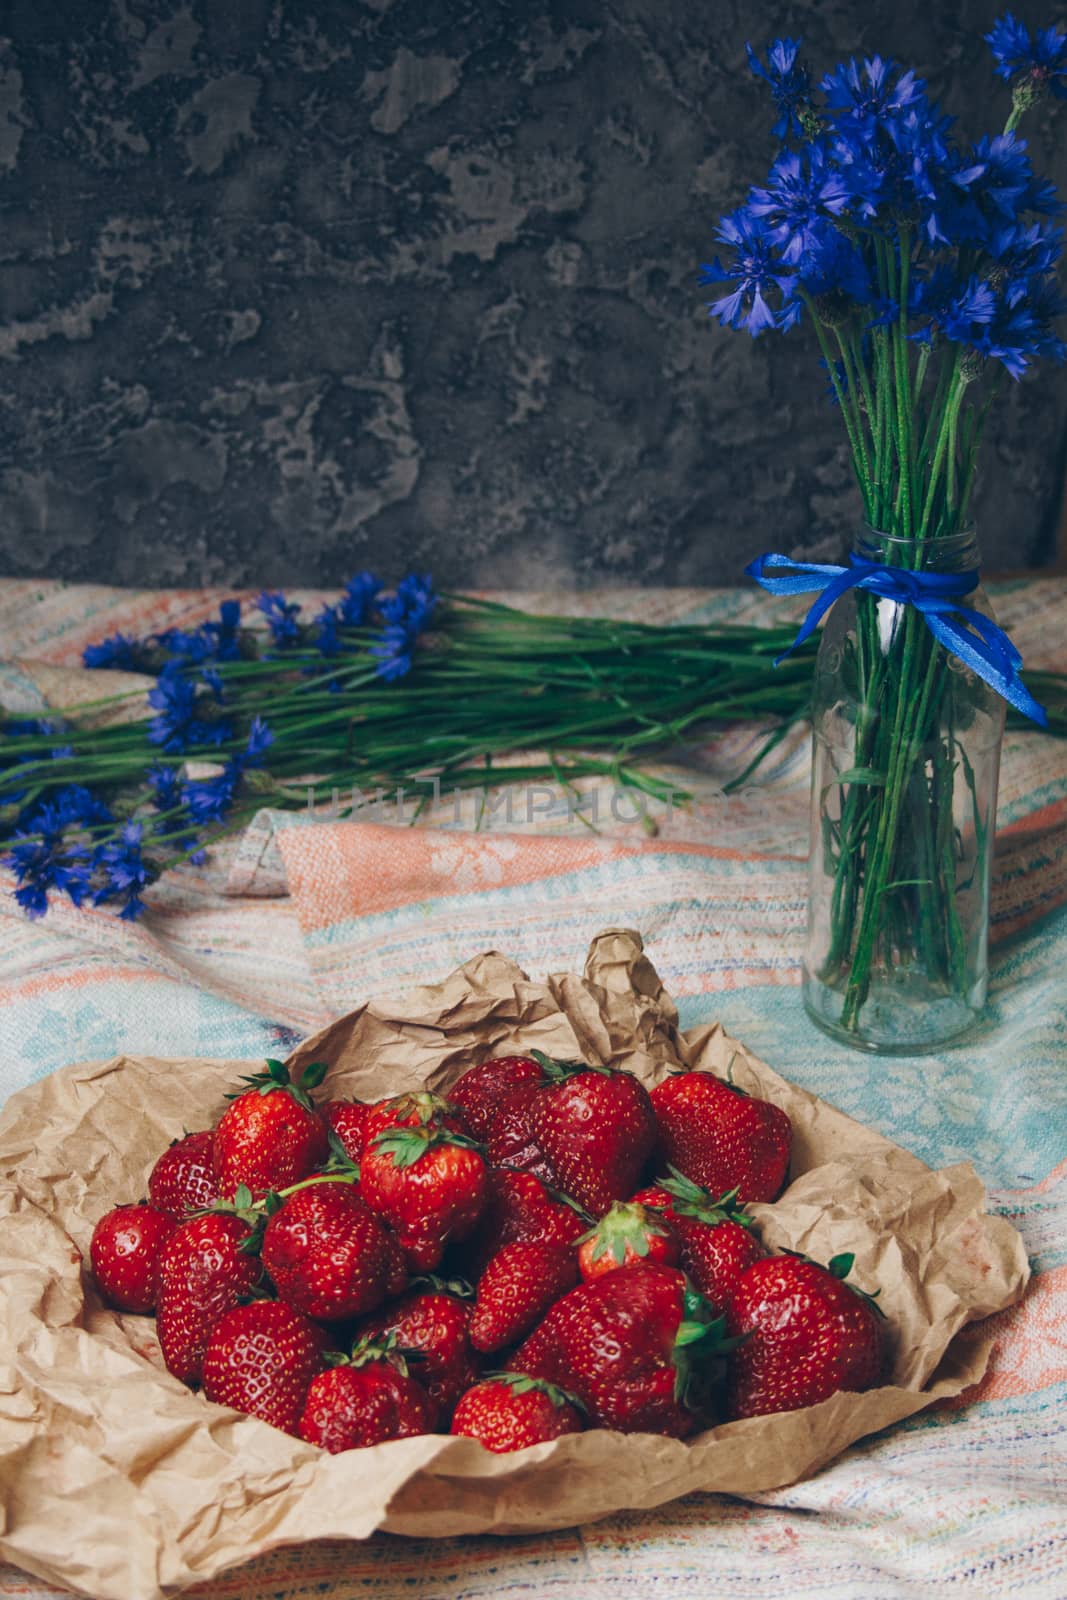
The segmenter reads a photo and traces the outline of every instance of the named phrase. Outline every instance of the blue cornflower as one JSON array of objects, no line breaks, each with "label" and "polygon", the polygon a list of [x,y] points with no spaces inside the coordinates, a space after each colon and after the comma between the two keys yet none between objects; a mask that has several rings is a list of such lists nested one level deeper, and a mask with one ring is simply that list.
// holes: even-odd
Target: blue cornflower
[{"label": "blue cornflower", "polygon": [[772,130],[775,137],[784,138],[790,134],[800,136],[803,130],[798,111],[809,101],[811,88],[809,72],[803,67],[795,64],[802,40],[783,38],[773,41],[767,52],[766,66],[761,62],[750,43],[746,43],[747,56],[752,72],[769,84],[779,116]]},{"label": "blue cornflower", "polygon": [[1067,34],[1052,26],[1035,32],[1032,37],[1027,25],[1008,12],[994,24],[990,32],[984,36],[990,47],[996,63],[994,71],[1006,81],[1021,75],[1035,87],[1048,87],[1058,97],[1067,99],[1067,84],[1058,80],[1067,79]]},{"label": "blue cornflower", "polygon": [[241,778],[242,768],[239,761],[231,758],[225,765],[221,773],[211,778],[200,780],[184,780],[181,791],[182,799],[197,827],[223,821],[233,803],[237,787]]},{"label": "blue cornflower", "polygon": [[80,846],[69,844],[64,835],[64,822],[56,806],[42,805],[16,834],[15,842],[3,860],[17,878],[16,901],[31,918],[42,917],[48,910],[48,890],[53,887],[65,893],[75,906],[80,906],[90,887],[88,856]]},{"label": "blue cornflower", "polygon": [[205,780],[183,780],[180,790],[182,803],[187,807],[194,824],[198,826],[221,822],[232,807],[242,776],[247,769],[261,766],[267,750],[274,742],[274,735],[262,718],[256,715],[252,720],[245,750],[227,759],[221,773]]},{"label": "blue cornflower", "polygon": [[342,649],[339,630],[342,619],[339,610],[327,605],[317,615],[314,620],[315,631],[314,638],[315,647],[326,657],[336,655]]},{"label": "blue cornflower", "polygon": [[120,631],[97,643],[86,646],[82,654],[83,665],[90,669],[106,669],[135,671],[141,668],[141,644]]},{"label": "blue cornflower", "polygon": [[121,920],[134,920],[145,910],[141,892],[156,874],[142,856],[143,828],[140,822],[128,821],[122,826],[116,839],[98,846],[93,855],[93,864],[97,877],[103,879],[93,896],[94,906],[116,899],[122,900]]},{"label": "blue cornflower", "polygon": [[814,247],[824,229],[826,215],[840,216],[849,203],[849,189],[841,173],[830,165],[825,147],[814,142],[801,153],[785,152],[773,164],[766,187],[753,188],[748,204],[749,214],[767,222],[769,240],[787,264],[796,265],[805,253]]},{"label": "blue cornflower", "polygon": [[856,123],[869,130],[892,114],[909,108],[917,110],[925,105],[925,84],[909,69],[892,81],[895,64],[878,56],[864,60],[861,68],[855,58],[840,64],[822,80],[827,109],[838,118]]},{"label": "blue cornflower", "polygon": [[157,645],[170,653],[173,662],[190,667],[195,667],[211,659],[215,653],[212,638],[201,630],[184,631],[179,629],[168,629],[156,637]]},{"label": "blue cornflower", "polygon": [[149,769],[146,775],[148,784],[153,793],[153,803],[156,809],[163,812],[172,810],[181,804],[181,788],[180,769],[176,767],[156,765]]},{"label": "blue cornflower", "polygon": [[201,631],[211,641],[214,658],[222,662],[239,660],[241,656],[239,635],[240,621],[240,601],[229,599],[220,603],[220,616],[218,621],[210,620],[203,624]]},{"label": "blue cornflower", "polygon": [[264,592],[259,595],[256,603],[257,607],[266,618],[275,644],[284,647],[299,640],[300,626],[295,619],[301,608],[299,603],[286,602],[284,595],[279,592]]},{"label": "blue cornflower", "polygon": [[866,304],[873,299],[873,290],[868,270],[860,250],[832,225],[826,225],[816,232],[811,244],[799,262],[798,281],[811,296],[818,297],[839,293],[858,303]]},{"label": "blue cornflower", "polygon": [[84,786],[75,784],[63,787],[53,796],[51,804],[62,827],[79,827],[87,828],[111,822],[114,818],[108,805]]},{"label": "blue cornflower", "polygon": [[370,648],[370,654],[378,659],[377,674],[387,681],[395,680],[410,671],[416,639],[426,628],[437,601],[430,574],[411,574],[398,584],[395,595],[381,602],[379,609],[385,625],[376,643]]},{"label": "blue cornflower", "polygon": [[1007,284],[999,296],[995,316],[971,341],[979,354],[1000,361],[1012,377],[1018,379],[1028,367],[1032,358],[1042,358],[1062,363],[1067,356],[1067,348],[1053,330],[1052,322],[1067,313],[1067,302],[1060,295],[1054,279],[1033,277],[1019,279]]},{"label": "blue cornflower", "polygon": [[987,135],[974,147],[972,161],[953,175],[952,182],[966,190],[969,198],[980,203],[984,199],[1002,218],[1011,221],[1022,208],[1031,187],[1032,171],[1026,152],[1026,141],[1017,139],[1013,132],[992,137]]},{"label": "blue cornflower", "polygon": [[[151,720],[148,730],[148,739],[172,754],[197,746],[222,744],[232,738],[232,724],[224,719],[206,719],[200,715],[205,699],[199,695],[196,682],[185,673],[180,662],[167,663],[147,699],[159,714]],[[221,678],[209,668],[203,676],[215,699],[222,700]]]},{"label": "blue cornflower", "polygon": [[794,281],[794,273],[780,271],[780,262],[773,249],[766,224],[743,207],[721,219],[715,236],[734,251],[733,259],[724,266],[717,256],[700,270],[703,283],[736,282],[736,288],[729,294],[708,304],[709,315],[718,317],[720,324],[735,329],[746,327],[753,338],[776,325],[776,314],[767,303],[766,294],[776,288],[785,298]]},{"label": "blue cornflower", "polygon": [[986,243],[987,252],[1011,278],[1045,275],[1055,270],[1062,253],[1063,230],[1036,223],[1027,226],[1016,222],[996,229],[991,233]]},{"label": "blue cornflower", "polygon": [[352,578],[345,587],[339,606],[340,617],[345,625],[356,627],[363,626],[373,608],[373,604],[382,586],[380,581],[372,573],[364,571]]},{"label": "blue cornflower", "polygon": [[957,166],[947,138],[948,121],[924,105],[918,109],[910,107],[889,114],[872,127],[846,120],[838,126],[833,149],[857,215],[866,219],[918,213],[923,230],[932,242],[945,237],[945,226],[940,216],[947,202],[958,208],[960,192],[949,185],[948,178]]},{"label": "blue cornflower", "polygon": [[991,322],[996,306],[996,297],[989,283],[975,276],[962,283],[951,266],[941,265],[928,278],[914,278],[909,295],[909,312],[918,325],[909,336],[914,341],[929,344],[937,332],[956,342],[970,343],[976,334],[977,327]]},{"label": "blue cornflower", "polygon": [[390,621],[395,620],[401,609],[407,618],[417,618],[420,630],[425,625],[430,613],[437,604],[438,597],[434,591],[431,574],[425,573],[413,573],[408,575],[397,585],[395,597],[382,603],[380,609],[383,616]]},{"label": "blue cornflower", "polygon": [[246,749],[238,759],[244,767],[257,767],[261,765],[267,750],[274,742],[274,735],[263,718],[257,715],[252,718]]}]

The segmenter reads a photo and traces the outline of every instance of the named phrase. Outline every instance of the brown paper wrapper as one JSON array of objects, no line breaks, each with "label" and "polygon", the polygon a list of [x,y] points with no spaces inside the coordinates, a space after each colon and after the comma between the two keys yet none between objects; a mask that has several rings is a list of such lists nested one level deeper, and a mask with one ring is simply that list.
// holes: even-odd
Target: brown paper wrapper
[{"label": "brown paper wrapper", "polygon": [[862,1395],[841,1394],[804,1411],[720,1425],[687,1442],[593,1430],[508,1456],[492,1455],[471,1439],[427,1436],[332,1456],[192,1393],[163,1369],[151,1319],[113,1314],[101,1305],[82,1269],[93,1225],[115,1202],[143,1195],[149,1169],[169,1140],[220,1115],[224,1093],[248,1063],[123,1058],[64,1069],[11,1097],[0,1123],[0,1481],[4,1492],[0,1553],[31,1572],[99,1600],[155,1600],[289,1542],[365,1538],[377,1529],[417,1536],[523,1533],[578,1525],[625,1508],[650,1508],[697,1489],[740,1495],[778,1488],[818,1470],[852,1443],[978,1381],[992,1341],[952,1342],[961,1326],[1017,1301],[1029,1276],[1022,1241],[1006,1222],[983,1214],[983,1188],[969,1164],[934,1172],[908,1153],[780,1077],[715,1025],[680,1034],[675,1010],[634,933],[613,930],[593,941],[584,972],[534,983],[500,954],[482,955],[438,985],[362,1006],[295,1051],[292,1064],[329,1060],[328,1092],[370,1099],[424,1085],[445,1089],[472,1063],[502,1051],[531,1049],[626,1068],[650,1085],[681,1064],[723,1074],[785,1108],[794,1123],[795,1153],[790,1185],[777,1203],[755,1208],[764,1241],[826,1258],[854,1251],[856,1282],[881,1289],[891,1346],[886,1386]]}]

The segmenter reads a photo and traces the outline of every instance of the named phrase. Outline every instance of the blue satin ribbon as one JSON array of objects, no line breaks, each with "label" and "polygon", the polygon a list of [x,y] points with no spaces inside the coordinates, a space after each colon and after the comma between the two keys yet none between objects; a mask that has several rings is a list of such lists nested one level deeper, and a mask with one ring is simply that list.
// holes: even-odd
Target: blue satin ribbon
[{"label": "blue satin ribbon", "polygon": [[744,570],[766,590],[776,596],[821,591],[801,625],[793,644],[776,661],[776,665],[811,636],[822,617],[839,597],[851,588],[860,588],[919,611],[935,639],[1003,697],[1013,707],[1042,726],[1047,726],[1047,713],[1028,691],[1020,676],[1022,657],[1006,633],[988,618],[955,602],[976,588],[980,580],[977,571],[950,574],[885,566],[851,554],[849,566],[794,561],[781,554],[762,554]]}]

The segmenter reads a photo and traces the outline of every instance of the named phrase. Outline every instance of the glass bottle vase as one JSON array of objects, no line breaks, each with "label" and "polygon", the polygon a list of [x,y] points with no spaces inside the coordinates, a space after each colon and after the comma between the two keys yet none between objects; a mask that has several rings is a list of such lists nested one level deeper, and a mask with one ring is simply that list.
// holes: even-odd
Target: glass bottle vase
[{"label": "glass bottle vase", "polygon": [[[934,1050],[970,1031],[985,1005],[991,862],[1005,705],[1000,696],[935,639],[917,608],[853,588],[835,602],[823,628],[814,681],[812,811],[808,922],[803,991],[806,1010],[820,1028],[848,1045],[874,1052],[908,1054]],[[973,531],[923,541],[864,531],[853,548],[869,562],[947,573],[976,571],[979,557]],[[988,616],[993,615],[980,586],[955,603]]]}]

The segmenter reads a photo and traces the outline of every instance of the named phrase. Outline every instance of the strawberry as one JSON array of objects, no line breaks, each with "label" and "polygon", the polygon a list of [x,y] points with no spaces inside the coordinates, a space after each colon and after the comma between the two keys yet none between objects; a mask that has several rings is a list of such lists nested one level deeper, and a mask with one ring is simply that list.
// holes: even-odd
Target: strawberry
[{"label": "strawberry", "polygon": [[578,1401],[559,1387],[521,1374],[499,1374],[478,1384],[462,1397],[452,1419],[451,1433],[478,1439],[486,1449],[501,1453],[552,1440],[566,1434],[582,1431],[584,1423]]},{"label": "strawberry", "polygon": [[573,1249],[564,1250],[549,1244],[516,1242],[505,1246],[490,1261],[478,1284],[476,1300],[470,1326],[470,1341],[474,1348],[485,1353],[497,1351],[522,1339],[559,1297],[575,1286],[578,1280],[578,1269]]},{"label": "strawberry", "polygon": [[486,1139],[486,1154],[492,1165],[531,1172],[548,1184],[555,1182],[554,1171],[534,1132],[531,1119],[533,1108],[540,1096],[542,1085],[527,1083],[517,1086],[499,1106],[491,1121]]},{"label": "strawberry", "polygon": [[596,1216],[603,1216],[614,1200],[626,1198],[633,1190],[656,1142],[656,1122],[648,1092],[632,1074],[607,1068],[555,1062],[537,1052],[551,1083],[537,1092],[529,1111],[531,1128],[554,1173],[556,1184]]},{"label": "strawberry", "polygon": [[387,1127],[368,1137],[361,1163],[361,1192],[367,1204],[394,1228],[410,1267],[417,1271],[432,1270],[440,1263],[447,1243],[468,1238],[478,1224],[488,1195],[488,1168],[474,1142],[436,1120]]},{"label": "strawberry", "polygon": [[642,1262],[583,1283],[555,1303],[509,1363],[511,1369],[558,1384],[580,1398],[593,1424],[627,1432],[648,1432],[683,1438],[697,1427],[698,1383],[702,1367],[730,1347],[723,1339],[723,1320],[710,1321],[708,1303],[689,1289],[681,1271],[656,1263]]},{"label": "strawberry", "polygon": [[652,1088],[651,1099],[659,1129],[658,1155],[692,1181],[716,1195],[736,1188],[742,1202],[775,1200],[785,1183],[790,1159],[792,1125],[786,1113],[768,1101],[750,1095],[710,1073],[693,1071],[674,1074]]},{"label": "strawberry", "polygon": [[397,1243],[384,1224],[346,1184],[325,1177],[293,1192],[267,1220],[262,1239],[261,1257],[281,1299],[308,1316],[329,1322],[375,1310],[388,1296],[402,1291],[407,1277]]},{"label": "strawberry", "polygon": [[110,1211],[97,1222],[90,1241],[90,1263],[99,1288],[107,1304],[118,1310],[141,1313],[153,1310],[156,1303],[156,1276],[159,1256],[176,1226],[174,1219],[156,1206],[142,1203],[121,1206]]},{"label": "strawberry", "polygon": [[501,1169],[490,1171],[488,1199],[481,1226],[465,1252],[465,1269],[478,1278],[490,1259],[505,1245],[514,1242],[553,1244],[562,1247],[575,1243],[593,1219],[567,1197],[549,1188],[533,1173]]},{"label": "strawberry", "polygon": [[743,1418],[812,1406],[839,1391],[860,1392],[877,1384],[881,1368],[880,1310],[872,1297],[844,1282],[855,1260],[849,1253],[832,1259],[827,1268],[798,1255],[771,1256],[756,1262],[744,1272],[727,1310],[728,1331],[742,1340],[731,1358],[726,1410],[731,1418]]},{"label": "strawberry", "polygon": [[349,1358],[330,1356],[328,1369],[314,1378],[308,1388],[299,1426],[300,1437],[333,1453],[376,1445],[385,1441],[431,1432],[435,1421],[434,1404],[409,1373],[401,1352],[388,1341],[378,1344],[363,1339]]},{"label": "strawberry", "polygon": [[767,1253],[751,1231],[753,1223],[738,1203],[736,1188],[716,1198],[671,1168],[671,1176],[632,1197],[634,1201],[661,1211],[681,1243],[681,1265],[696,1288],[721,1311],[725,1310],[745,1269]]},{"label": "strawberry", "polygon": [[654,1209],[635,1202],[616,1201],[605,1215],[581,1240],[578,1252],[578,1266],[582,1279],[589,1281],[618,1268],[630,1266],[641,1260],[676,1266],[680,1258],[679,1241],[673,1229]]},{"label": "strawberry", "polygon": [[240,1247],[254,1236],[247,1222],[233,1214],[211,1212],[179,1224],[165,1244],[158,1260],[157,1331],[165,1364],[173,1375],[187,1381],[199,1381],[208,1334],[220,1317],[236,1305],[240,1297],[255,1286],[262,1272],[259,1261]]},{"label": "strawberry", "polygon": [[358,1165],[362,1154],[366,1126],[371,1107],[359,1101],[331,1100],[319,1106],[319,1115],[327,1130],[328,1135],[332,1135],[350,1161]]},{"label": "strawberry", "polygon": [[470,1132],[466,1119],[462,1111],[448,1100],[428,1091],[406,1093],[378,1101],[368,1107],[364,1129],[364,1151],[368,1148],[382,1132],[403,1127],[420,1127],[437,1126],[468,1137]]},{"label": "strawberry", "polygon": [[243,1078],[249,1089],[230,1097],[230,1103],[214,1131],[213,1163],[221,1197],[231,1200],[240,1184],[247,1186],[255,1199],[302,1180],[326,1161],[329,1146],[326,1128],[314,1109],[308,1091],[319,1084],[328,1069],[325,1063],[314,1063],[304,1070],[300,1085],[294,1085],[283,1062],[267,1060],[267,1072]]},{"label": "strawberry", "polygon": [[480,1140],[486,1140],[493,1122],[502,1106],[517,1088],[523,1085],[540,1085],[544,1080],[542,1069],[531,1056],[508,1055],[489,1059],[469,1069],[453,1084],[448,1093],[449,1100],[464,1112],[471,1134]]},{"label": "strawberry", "polygon": [[280,1301],[258,1300],[229,1309],[212,1327],[203,1359],[203,1388],[208,1400],[257,1417],[288,1433],[296,1434],[309,1385],[322,1366],[327,1341],[322,1330],[301,1313]]},{"label": "strawberry", "polygon": [[416,1364],[417,1377],[445,1422],[461,1394],[477,1381],[481,1368],[481,1360],[468,1341],[473,1306],[456,1291],[469,1295],[471,1291],[466,1284],[428,1278],[425,1287],[420,1286],[361,1324],[361,1334],[375,1342],[392,1335],[395,1345],[421,1357]]},{"label": "strawberry", "polygon": [[184,1221],[190,1212],[209,1208],[219,1195],[212,1157],[214,1135],[210,1130],[185,1135],[182,1139],[175,1140],[156,1162],[148,1179],[148,1196],[153,1204],[177,1221]]}]

